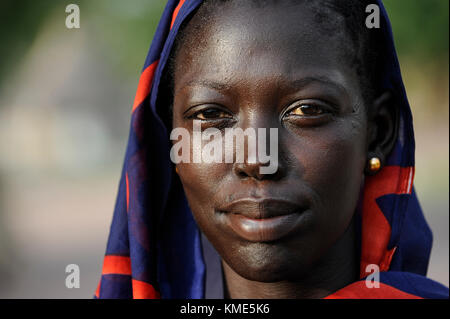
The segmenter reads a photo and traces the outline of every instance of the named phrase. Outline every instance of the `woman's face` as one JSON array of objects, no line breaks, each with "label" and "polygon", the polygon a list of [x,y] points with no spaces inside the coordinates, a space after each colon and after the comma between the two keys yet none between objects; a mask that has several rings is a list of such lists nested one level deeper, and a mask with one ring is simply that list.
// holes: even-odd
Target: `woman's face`
[{"label": "woman's face", "polygon": [[202,130],[215,126],[223,132],[227,128],[278,129],[278,171],[273,174],[260,174],[259,167],[267,165],[260,163],[180,163],[177,167],[190,207],[201,230],[208,238],[226,263],[236,272],[247,279],[266,282],[301,278],[333,247],[349,226],[357,204],[367,156],[367,120],[358,77],[348,61],[344,57],[342,46],[351,42],[344,36],[326,36],[310,10],[302,5],[288,7],[252,8],[224,5],[219,14],[214,14],[209,23],[184,42],[175,60],[173,126],[187,129],[193,137],[193,120],[200,120]]}]

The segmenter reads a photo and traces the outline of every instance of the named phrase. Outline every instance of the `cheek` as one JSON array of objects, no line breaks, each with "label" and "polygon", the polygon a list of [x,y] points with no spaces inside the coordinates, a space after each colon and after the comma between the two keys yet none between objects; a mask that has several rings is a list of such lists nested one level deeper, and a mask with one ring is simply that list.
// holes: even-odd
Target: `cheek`
[{"label": "cheek", "polygon": [[217,220],[213,219],[214,205],[214,199],[221,190],[221,186],[226,179],[224,175],[229,164],[225,164],[185,163],[178,164],[180,178],[190,207],[195,219],[202,230],[210,229],[212,227],[216,227]]},{"label": "cheek", "polygon": [[180,178],[186,192],[189,192],[190,197],[197,201],[207,202],[209,196],[216,194],[220,189],[220,183],[227,168],[226,169],[227,164],[221,164],[213,163],[215,164],[199,163],[180,163],[178,165]]},{"label": "cheek", "polygon": [[[210,141],[202,140],[200,133],[194,134],[191,127],[186,127],[189,133],[189,143],[187,147],[189,154],[189,163],[180,163],[177,165],[179,170],[179,175],[188,198],[192,203],[196,202],[204,204],[205,203],[210,203],[213,195],[220,191],[220,184],[223,183],[227,171],[231,169],[231,164],[227,163],[207,163],[203,161],[202,152],[205,146]],[[203,132],[204,128],[202,126],[201,131]],[[220,138],[218,144],[221,145]]]},{"label": "cheek", "polygon": [[301,133],[301,137],[296,139],[297,143],[294,149],[294,155],[297,160],[297,175],[311,188],[315,198],[315,206],[323,222],[325,227],[335,227],[334,223],[348,223],[354,212],[359,196],[359,191],[363,176],[365,161],[366,137],[364,121],[359,119],[357,126],[354,121],[346,120],[340,120],[316,130],[308,130]]},{"label": "cheek", "polygon": [[[223,163],[206,163],[202,162],[198,163],[194,162],[194,152],[201,155],[203,147],[209,142],[200,140],[200,144],[194,142],[194,134],[192,124],[188,125],[180,119],[183,117],[175,106],[174,111],[174,116],[173,127],[178,128],[183,128],[188,131],[189,143],[185,145],[184,151],[188,150],[190,162],[177,164],[178,174],[183,186],[185,194],[194,217],[196,221],[202,230],[212,229],[217,226],[213,215],[214,209],[214,199],[221,190],[221,186],[226,180],[226,174],[231,168],[231,164]],[[180,139],[173,141],[173,145],[181,140]]]}]

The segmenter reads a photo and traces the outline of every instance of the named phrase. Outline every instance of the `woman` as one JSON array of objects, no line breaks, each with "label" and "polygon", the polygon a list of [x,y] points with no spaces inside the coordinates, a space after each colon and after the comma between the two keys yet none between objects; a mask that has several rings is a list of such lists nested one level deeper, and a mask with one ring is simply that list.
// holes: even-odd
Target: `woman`
[{"label": "woman", "polygon": [[[414,164],[414,140],[411,114],[402,82],[387,16],[381,4],[381,29],[366,28],[366,4],[362,1],[251,1],[169,1],[159,25],[142,73],[132,111],[131,131],[100,283],[96,293],[97,298],[435,298],[448,297],[448,289],[425,277],[431,246],[431,233],[424,219],[413,188]],[[261,169],[267,165],[260,159],[239,161],[234,148],[234,162],[171,161],[170,148],[180,141],[169,133],[178,128],[189,134],[189,159],[197,151],[194,140],[196,123],[202,132],[212,128],[223,134],[228,129],[277,129],[276,171],[265,175]]]}]

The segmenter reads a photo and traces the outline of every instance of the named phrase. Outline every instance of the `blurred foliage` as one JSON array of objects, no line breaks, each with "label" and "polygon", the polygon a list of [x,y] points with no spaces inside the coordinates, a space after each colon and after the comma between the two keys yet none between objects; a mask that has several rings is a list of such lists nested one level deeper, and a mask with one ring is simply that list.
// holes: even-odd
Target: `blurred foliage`
[{"label": "blurred foliage", "polygon": [[428,59],[448,59],[449,39],[449,0],[384,0],[383,2],[388,13],[394,33],[397,50],[400,55],[407,55],[419,60]]},{"label": "blurred foliage", "polygon": [[[65,15],[65,3],[57,0],[23,0],[19,1],[11,0],[0,0],[0,37],[2,44],[0,47],[0,85],[5,76],[18,64],[31,46],[35,37],[39,34],[40,28],[51,15],[54,10],[59,7],[64,15],[64,20],[61,22],[64,27]],[[84,0],[76,2],[81,4]]]},{"label": "blurred foliage", "polygon": [[[142,66],[149,46],[166,1],[162,0],[100,0],[92,1],[78,0],[73,2],[80,6],[81,18],[81,28],[89,28],[89,32],[97,48],[113,67],[118,69],[119,73],[126,76],[135,76]],[[448,60],[449,6],[449,0],[383,0],[390,17],[393,27],[396,42],[400,55],[408,55],[419,61],[430,59]],[[0,34],[2,41],[2,45],[0,49],[0,83],[11,70],[19,63],[37,35],[43,23],[49,18],[61,17],[61,27],[63,28],[66,15],[65,6],[69,3],[57,0],[20,0],[1,0],[0,5]]]},{"label": "blurred foliage", "polygon": [[[137,78],[137,75],[142,69],[147,52],[166,3],[164,0],[134,0],[130,1],[114,0],[97,0],[86,3],[85,9],[87,16],[87,26],[92,31],[95,38],[96,44],[101,49],[104,56],[112,66],[118,68],[118,72],[123,75]],[[104,52],[110,52],[105,57]]]}]

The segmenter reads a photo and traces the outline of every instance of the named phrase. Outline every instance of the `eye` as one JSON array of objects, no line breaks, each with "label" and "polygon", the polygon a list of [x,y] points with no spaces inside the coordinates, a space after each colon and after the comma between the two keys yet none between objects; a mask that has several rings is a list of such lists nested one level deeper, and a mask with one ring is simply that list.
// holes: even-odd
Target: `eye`
[{"label": "eye", "polygon": [[301,104],[296,107],[292,108],[291,110],[286,113],[286,115],[307,116],[315,116],[320,115],[325,113],[329,113],[329,111],[324,107],[320,105],[314,104],[308,104],[304,103],[306,104]]},{"label": "eye", "polygon": [[327,102],[315,99],[316,100],[305,100],[297,101],[291,104],[282,115],[282,119],[286,124],[290,125],[294,125],[296,127],[313,127],[323,125],[333,120],[335,115],[338,114],[338,110],[336,106]]},{"label": "eye", "polygon": [[192,118],[202,120],[211,120],[227,118],[232,118],[231,114],[222,110],[215,108],[207,108],[209,109],[202,110],[195,113],[189,118]]}]

